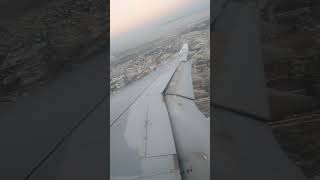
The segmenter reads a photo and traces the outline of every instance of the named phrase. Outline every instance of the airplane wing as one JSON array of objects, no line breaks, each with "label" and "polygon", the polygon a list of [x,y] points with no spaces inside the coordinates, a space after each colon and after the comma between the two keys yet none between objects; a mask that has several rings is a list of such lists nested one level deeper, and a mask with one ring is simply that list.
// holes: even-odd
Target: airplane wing
[{"label": "airplane wing", "polygon": [[273,136],[271,128],[266,124],[270,116],[266,85],[264,77],[263,62],[261,56],[261,51],[259,31],[259,22],[257,6],[255,2],[239,1],[229,1],[216,23],[213,31],[214,51],[213,53],[214,57],[213,65],[214,69],[213,84],[213,114],[214,118],[213,141],[213,178],[219,180],[239,179],[280,180],[288,179],[293,180],[302,180],[306,179],[300,169],[286,156]]},{"label": "airplane wing", "polygon": [[187,59],[188,45],[184,44],[178,55],[166,64],[160,66],[156,71],[121,90],[110,97],[110,166],[111,179],[115,180],[148,179],[155,179],[178,180],[182,177],[208,177],[204,179],[209,179],[209,160],[210,156],[209,147],[209,123],[193,103],[193,89],[191,75],[191,64]]}]

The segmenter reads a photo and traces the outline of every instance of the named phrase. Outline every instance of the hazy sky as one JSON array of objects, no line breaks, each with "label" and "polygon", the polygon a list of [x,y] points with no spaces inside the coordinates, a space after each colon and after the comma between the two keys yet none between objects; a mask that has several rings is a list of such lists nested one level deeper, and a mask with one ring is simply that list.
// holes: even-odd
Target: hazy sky
[{"label": "hazy sky", "polygon": [[204,16],[209,18],[210,14],[210,0],[110,0],[111,5],[110,10],[111,15],[110,26],[110,49],[111,54],[131,48],[132,48],[159,38],[168,36],[174,34],[178,29],[185,28],[189,25],[197,21]]},{"label": "hazy sky", "polygon": [[110,28],[111,38],[119,36],[123,33],[127,33],[134,30],[151,23],[171,14],[175,14],[184,10],[203,5],[209,5],[209,0],[110,0],[110,13],[111,17]]}]

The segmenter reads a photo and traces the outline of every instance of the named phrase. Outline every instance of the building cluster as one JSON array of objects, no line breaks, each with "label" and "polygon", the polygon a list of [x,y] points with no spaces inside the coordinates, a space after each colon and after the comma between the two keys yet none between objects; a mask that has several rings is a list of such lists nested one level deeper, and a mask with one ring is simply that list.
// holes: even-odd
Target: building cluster
[{"label": "building cluster", "polygon": [[[135,52],[131,54],[137,54],[134,56],[128,56],[127,59],[122,59],[123,62],[110,67],[111,72],[110,87],[111,92],[115,91],[136,80],[140,79],[156,69],[160,65],[170,60],[171,57],[178,51],[180,47],[176,41],[168,41],[174,44],[166,44],[169,42],[167,41],[160,42],[160,46],[156,46],[155,48],[150,48],[141,52]],[[134,51],[138,51],[136,48]]]}]

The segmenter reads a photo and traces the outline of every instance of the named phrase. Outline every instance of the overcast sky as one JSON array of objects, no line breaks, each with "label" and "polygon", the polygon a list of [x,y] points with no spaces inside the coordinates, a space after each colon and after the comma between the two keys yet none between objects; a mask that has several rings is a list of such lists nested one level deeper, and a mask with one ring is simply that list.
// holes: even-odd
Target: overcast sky
[{"label": "overcast sky", "polygon": [[209,9],[210,0],[110,0],[110,16],[111,14],[110,26],[111,46],[115,45],[114,41],[121,42],[125,42],[128,38],[128,41],[132,41],[132,37],[130,35],[142,33],[148,34],[152,33],[152,27],[154,30],[156,26],[162,26],[166,22],[179,17],[198,11],[202,9]]}]

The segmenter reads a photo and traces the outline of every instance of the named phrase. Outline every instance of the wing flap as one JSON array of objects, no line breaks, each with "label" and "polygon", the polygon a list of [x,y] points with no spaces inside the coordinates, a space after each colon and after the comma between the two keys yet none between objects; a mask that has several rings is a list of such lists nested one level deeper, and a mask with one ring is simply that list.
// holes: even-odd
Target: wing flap
[{"label": "wing flap", "polygon": [[174,76],[173,77],[170,82],[170,86],[166,89],[166,93],[167,95],[169,94],[182,96],[190,99],[194,99],[194,95],[192,82],[191,69],[191,62],[189,61],[182,61],[176,71]]},{"label": "wing flap", "polygon": [[146,123],[147,127],[146,129],[147,133],[146,152],[146,156],[149,157],[156,156],[160,156],[172,154],[176,154],[176,151],[170,123],[167,110],[162,96],[154,96],[156,97],[152,98],[150,104],[152,104],[152,106],[148,106],[148,122]]}]

